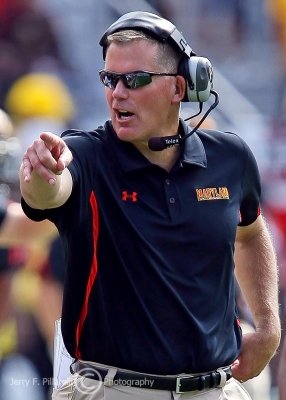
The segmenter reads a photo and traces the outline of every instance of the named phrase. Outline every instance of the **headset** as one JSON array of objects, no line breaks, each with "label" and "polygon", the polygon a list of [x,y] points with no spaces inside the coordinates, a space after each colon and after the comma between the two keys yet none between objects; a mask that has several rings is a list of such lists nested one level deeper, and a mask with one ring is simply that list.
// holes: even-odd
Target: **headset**
[{"label": "headset", "polygon": [[186,40],[173,23],[155,14],[141,11],[137,11],[124,14],[105,31],[99,43],[103,48],[103,55],[104,61],[106,54],[106,40],[109,35],[121,30],[131,29],[143,31],[161,42],[168,42],[174,48],[178,50],[182,55],[182,60],[179,65],[178,74],[184,76],[186,83],[186,89],[184,97],[182,101],[187,102],[204,102],[209,99],[213,86],[213,69],[210,61],[206,58],[197,56],[189,45]]},{"label": "headset", "polygon": [[189,45],[186,40],[173,23],[155,14],[141,11],[137,11],[124,14],[107,29],[101,38],[99,43],[103,48],[103,58],[105,61],[107,46],[107,37],[116,32],[129,29],[143,31],[160,42],[167,42],[182,55],[182,59],[179,64],[178,71],[178,75],[183,76],[186,82],[186,89],[182,101],[187,102],[199,102],[199,113],[185,119],[186,121],[200,114],[202,110],[203,103],[207,101],[211,94],[215,97],[215,101],[209,108],[194,128],[182,137],[181,135],[176,135],[150,138],[148,144],[149,148],[154,151],[160,151],[176,145],[180,145],[197,130],[210,112],[218,105],[219,101],[218,93],[213,90],[213,69],[210,61],[206,58],[198,56]]}]

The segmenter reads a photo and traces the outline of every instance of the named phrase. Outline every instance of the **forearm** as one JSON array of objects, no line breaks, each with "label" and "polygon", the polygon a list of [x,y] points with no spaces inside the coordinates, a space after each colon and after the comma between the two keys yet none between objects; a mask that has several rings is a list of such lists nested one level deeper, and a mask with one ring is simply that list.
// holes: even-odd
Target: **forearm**
[{"label": "forearm", "polygon": [[65,142],[57,135],[47,132],[43,132],[38,139],[33,142],[28,148],[23,157],[20,169],[20,183],[21,193],[26,202],[33,208],[42,209],[56,208],[64,204],[71,194],[73,184],[71,175],[67,167],[73,159],[72,154]]},{"label": "forearm", "polygon": [[260,217],[255,233],[247,235],[247,237],[237,241],[235,249],[235,271],[237,279],[243,294],[251,312],[256,329],[256,331],[261,332],[269,345],[269,350],[274,352],[279,344],[280,336],[280,327],[278,297],[278,279],[277,262],[275,253],[271,238],[262,217]]},{"label": "forearm", "polygon": [[43,209],[54,208],[59,206],[63,204],[68,198],[71,192],[72,188],[72,179],[70,173],[68,169],[64,169],[61,175],[56,175],[53,183],[52,184],[43,179],[34,171],[31,174],[31,179],[27,182],[25,181],[23,171],[23,164],[20,169],[20,183],[21,193],[24,199],[31,207],[39,209]]}]

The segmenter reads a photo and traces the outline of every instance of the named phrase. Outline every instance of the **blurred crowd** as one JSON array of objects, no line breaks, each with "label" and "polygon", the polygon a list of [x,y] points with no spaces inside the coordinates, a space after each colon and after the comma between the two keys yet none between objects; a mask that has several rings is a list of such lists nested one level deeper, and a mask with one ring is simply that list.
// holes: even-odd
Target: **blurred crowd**
[{"label": "blurred crowd", "polygon": [[[21,214],[18,175],[19,164],[24,150],[39,133],[44,130],[59,134],[69,127],[80,128],[82,114],[85,104],[79,83],[86,72],[76,68],[71,55],[63,46],[63,40],[59,38],[59,26],[55,24],[52,10],[48,11],[48,4],[53,5],[54,1],[44,2],[40,0],[0,0],[0,208],[3,214],[0,227],[0,400],[45,400],[49,398],[52,387],[52,370],[54,321],[60,317],[61,309],[62,287],[64,276],[64,261],[60,242],[56,232],[50,225],[39,231]],[[271,40],[276,44],[279,56],[278,61],[282,72],[277,97],[280,111],[270,117],[269,131],[264,139],[268,142],[267,169],[263,169],[263,212],[268,219],[277,250],[280,272],[280,298],[284,340],[286,323],[286,101],[286,0],[270,0],[260,3],[269,21]],[[222,43],[212,43],[212,29],[205,29],[202,20],[214,21],[211,27],[217,31],[219,27],[215,22],[223,14],[224,20],[228,22],[228,34],[234,51],[239,51],[249,25],[248,2],[241,0],[214,0],[198,2],[200,21],[196,28],[201,40],[220,47],[220,55],[224,50]],[[278,367],[282,355],[280,350],[270,366],[256,383],[248,383],[248,389],[253,395],[253,399],[266,400],[277,398]],[[178,17],[179,2],[170,0],[145,2],[167,18]],[[253,329],[245,304],[238,290],[238,305],[246,331]],[[96,127],[99,116],[90,115],[89,120],[94,122],[90,130]],[[189,1],[188,6],[191,14],[193,1]],[[100,32],[91,40],[97,43]],[[70,47],[80,46],[80,42],[73,42]],[[97,70],[94,66],[94,80],[97,81]],[[9,217],[15,230],[9,228]],[[67,12],[70,2],[64,1]],[[101,106],[94,104],[95,112]],[[93,2],[83,0],[82,5]],[[113,2],[106,0],[105,7]],[[270,62],[265,53],[265,63]],[[132,6],[136,10],[136,0]]]}]

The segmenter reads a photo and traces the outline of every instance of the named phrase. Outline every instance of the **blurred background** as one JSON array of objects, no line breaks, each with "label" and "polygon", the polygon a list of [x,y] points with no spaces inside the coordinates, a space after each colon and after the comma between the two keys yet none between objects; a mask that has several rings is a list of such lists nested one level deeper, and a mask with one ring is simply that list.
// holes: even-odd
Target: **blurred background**
[{"label": "blurred background", "polygon": [[[195,52],[210,59],[214,68],[214,88],[220,95],[220,103],[211,115],[210,123],[225,131],[234,131],[246,140],[256,156],[261,172],[263,187],[263,212],[268,219],[279,258],[281,318],[284,330],[286,320],[286,0],[151,0],[22,0],[0,0],[0,206],[5,207],[12,202],[19,202],[18,168],[23,151],[40,132],[46,130],[59,134],[68,127],[91,130],[104,122],[108,117],[103,88],[98,80],[98,70],[103,67],[102,52],[98,43],[103,31],[123,13],[135,10],[156,12],[171,20],[183,34]],[[45,400],[49,398],[52,384],[53,321],[60,316],[62,283],[64,274],[58,237],[38,247],[32,243],[3,245],[0,250],[0,400]],[[279,351],[260,378],[248,384],[254,399],[265,400],[277,400],[277,369],[280,355]],[[238,292],[238,303],[247,329],[252,329],[252,323]],[[182,115],[185,119],[198,111],[195,104],[183,104]]]}]

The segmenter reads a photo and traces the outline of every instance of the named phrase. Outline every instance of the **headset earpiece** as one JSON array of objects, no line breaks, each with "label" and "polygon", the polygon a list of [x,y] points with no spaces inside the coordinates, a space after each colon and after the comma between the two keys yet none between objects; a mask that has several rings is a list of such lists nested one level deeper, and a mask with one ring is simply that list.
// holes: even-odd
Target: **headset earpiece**
[{"label": "headset earpiece", "polygon": [[135,11],[123,15],[108,28],[104,33],[99,43],[103,48],[103,57],[105,60],[106,50],[106,40],[109,35],[117,31],[129,29],[141,30],[147,33],[162,42],[167,42],[182,53],[183,58],[179,67],[179,74],[185,78],[186,82],[186,92],[183,101],[198,102],[204,102],[209,99],[213,84],[213,71],[210,61],[206,58],[197,56],[177,28],[169,21],[157,15],[151,13],[139,11]]},{"label": "headset earpiece", "polygon": [[186,89],[185,96],[182,101],[197,102],[204,102],[208,100],[210,96],[210,92],[213,86],[213,72],[212,67],[210,62],[207,58],[195,56],[192,56],[188,59],[183,59],[179,66],[179,74],[185,78],[186,82]]}]

